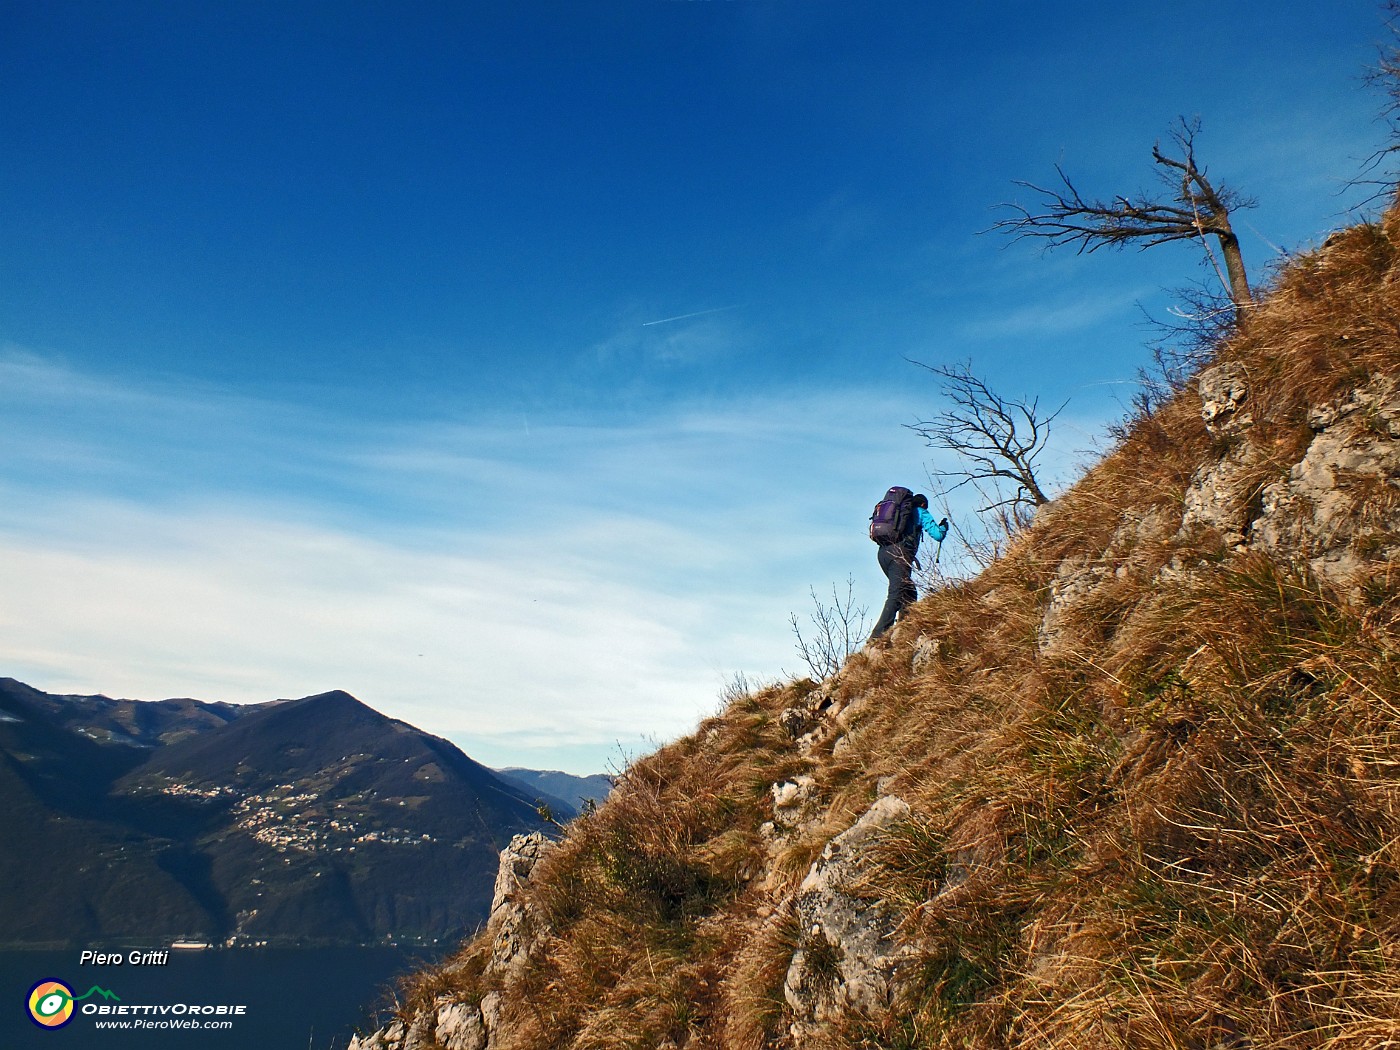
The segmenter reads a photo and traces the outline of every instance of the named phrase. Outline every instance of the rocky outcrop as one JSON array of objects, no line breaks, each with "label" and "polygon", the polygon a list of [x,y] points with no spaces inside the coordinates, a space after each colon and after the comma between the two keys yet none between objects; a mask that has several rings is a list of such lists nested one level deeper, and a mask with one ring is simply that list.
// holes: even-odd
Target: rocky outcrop
[{"label": "rocky outcrop", "polygon": [[1213,530],[1219,533],[1227,549],[1239,549],[1245,545],[1257,497],[1257,478],[1260,467],[1258,451],[1251,444],[1245,443],[1233,449],[1218,461],[1200,468],[1193,476],[1184,496],[1180,535],[1184,539],[1203,530]]},{"label": "rocky outcrop", "polygon": [[[1381,377],[1334,403],[1313,406],[1307,417],[1313,435],[1300,459],[1285,470],[1269,463],[1253,439],[1247,377],[1239,366],[1229,363],[1204,370],[1198,380],[1202,419],[1212,436],[1228,444],[1224,454],[1196,470],[1184,494],[1175,539],[1185,543],[1203,531],[1214,532],[1228,551],[1261,550],[1276,558],[1305,560],[1313,573],[1335,584],[1348,584],[1364,565],[1400,558],[1400,390],[1394,379]],[[1069,557],[1058,566],[1037,636],[1041,651],[1060,649],[1073,635],[1072,616],[1088,597],[1115,579],[1144,568],[1150,551],[1170,537],[1173,527],[1164,512],[1156,511],[1125,521],[1101,555]],[[1178,575],[1187,568],[1178,557],[1162,573],[1164,577]]]},{"label": "rocky outcrop", "polygon": [[775,826],[784,829],[792,829],[811,819],[817,802],[815,778],[804,773],[793,780],[773,785],[772,790]]},{"label": "rocky outcrop", "polygon": [[1202,465],[1193,476],[1184,495],[1180,534],[1185,537],[1204,529],[1218,531],[1228,548],[1240,548],[1245,542],[1251,514],[1251,504],[1258,493],[1251,490],[1256,484],[1261,452],[1247,439],[1253,419],[1244,406],[1249,397],[1248,382],[1242,367],[1233,362],[1204,369],[1197,380],[1201,417],[1208,433],[1215,439],[1228,445],[1227,451],[1217,460]]},{"label": "rocky outcrop", "polygon": [[916,639],[911,652],[911,671],[915,674],[922,674],[935,666],[940,656],[941,648],[938,639],[929,636],[921,633]]},{"label": "rocky outcrop", "polygon": [[1201,400],[1201,415],[1207,429],[1213,436],[1220,437],[1240,430],[1252,423],[1252,418],[1243,407],[1248,395],[1248,385],[1243,369],[1239,364],[1231,362],[1205,368],[1197,378],[1197,390]]},{"label": "rocky outcrop", "polygon": [[[523,965],[544,937],[543,925],[521,891],[529,882],[537,864],[555,845],[539,832],[515,836],[501,854],[487,929],[493,947],[485,974],[501,978]],[[494,1035],[500,1028],[501,1005],[499,992],[486,994],[479,1003],[459,1001],[447,996],[435,999],[430,1007],[415,1014],[408,1024],[398,1018],[377,1031],[352,1039],[347,1050],[426,1050],[440,1046],[446,1050],[491,1050]]]},{"label": "rocky outcrop", "polygon": [[1345,585],[1365,561],[1385,560],[1400,552],[1400,395],[1394,379],[1381,377],[1335,402],[1311,407],[1307,419],[1313,434],[1301,458],[1280,477],[1278,468],[1269,471],[1262,452],[1251,439],[1249,415],[1241,410],[1249,394],[1243,373],[1232,366],[1218,366],[1201,373],[1202,420],[1214,436],[1233,439],[1234,445],[1222,458],[1197,470],[1185,494],[1181,531],[1183,537],[1200,528],[1217,530],[1230,550],[1261,549],[1276,557],[1303,558],[1318,577]]},{"label": "rocky outcrop", "polygon": [[1038,645],[1042,651],[1052,651],[1061,647],[1068,641],[1072,633],[1069,621],[1072,612],[1083,598],[1113,576],[1113,567],[1106,563],[1085,557],[1067,559],[1061,564],[1051,585],[1049,598],[1038,633]]},{"label": "rocky outcrop", "polygon": [[[1128,517],[1101,554],[1068,557],[1057,568],[1037,636],[1039,650],[1052,653],[1074,640],[1074,615],[1095,592],[1123,576],[1149,569],[1152,551],[1172,539],[1186,544],[1203,532],[1213,532],[1227,551],[1261,550],[1280,560],[1304,560],[1315,575],[1334,584],[1352,584],[1363,566],[1400,559],[1400,382],[1381,376],[1333,403],[1312,406],[1307,418],[1313,435],[1300,458],[1287,469],[1270,462],[1254,439],[1247,377],[1241,367],[1228,363],[1204,370],[1198,380],[1202,419],[1209,433],[1227,446],[1223,454],[1198,468],[1184,493],[1179,521],[1160,510]],[[1164,579],[1190,570],[1179,556],[1159,571]],[[916,670],[932,662],[928,650],[915,646]]]},{"label": "rocky outcrop", "polygon": [[904,951],[894,936],[896,920],[883,903],[870,900],[869,890],[862,887],[871,845],[886,828],[909,815],[910,807],[895,795],[880,798],[856,823],[831,841],[800,885],[793,905],[798,921],[799,943],[784,981],[784,995],[796,1018],[791,1031],[798,1045],[818,1026],[850,1014],[873,1015],[888,1005],[892,987],[892,975]]},{"label": "rocky outcrop", "polygon": [[357,1035],[351,1039],[348,1050],[400,1050],[404,1047],[406,1039],[406,1028],[402,1021],[397,1020],[367,1035]]},{"label": "rocky outcrop", "polygon": [[1380,379],[1337,402],[1312,408],[1308,423],[1315,434],[1301,460],[1290,469],[1286,477],[1262,489],[1259,515],[1251,527],[1251,543],[1276,556],[1304,555],[1314,573],[1335,583],[1347,583],[1367,561],[1394,559],[1400,552],[1400,391],[1393,379]]},{"label": "rocky outcrop", "polygon": [[521,965],[535,948],[542,934],[541,922],[520,891],[528,883],[536,865],[554,846],[542,833],[514,837],[509,846],[502,851],[493,896],[491,915],[488,921],[488,932],[492,937],[492,950],[489,968],[501,974]]},{"label": "rocky outcrop", "polygon": [[439,1001],[434,1018],[434,1039],[446,1050],[485,1050],[488,1044],[488,1036],[481,1010],[467,1003]]}]

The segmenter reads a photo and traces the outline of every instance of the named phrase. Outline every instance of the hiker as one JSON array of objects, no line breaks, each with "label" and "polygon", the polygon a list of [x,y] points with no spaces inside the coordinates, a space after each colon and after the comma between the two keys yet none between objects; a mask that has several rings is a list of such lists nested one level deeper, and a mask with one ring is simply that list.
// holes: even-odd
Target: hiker
[{"label": "hiker", "polygon": [[940,544],[948,532],[948,518],[935,522],[929,510],[927,497],[896,485],[890,489],[871,517],[870,535],[879,545],[878,562],[889,582],[887,600],[870,637],[871,641],[883,635],[917,598],[917,591],[912,579],[913,568],[918,565],[917,554],[921,538],[926,534]]}]

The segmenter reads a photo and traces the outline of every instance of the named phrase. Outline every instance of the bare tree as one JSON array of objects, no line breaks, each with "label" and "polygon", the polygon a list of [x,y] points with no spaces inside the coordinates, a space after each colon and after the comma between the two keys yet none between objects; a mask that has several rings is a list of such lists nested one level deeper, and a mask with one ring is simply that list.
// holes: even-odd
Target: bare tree
[{"label": "bare tree", "polygon": [[[930,503],[941,505],[943,516],[951,521],[945,544],[950,544],[949,557],[916,565],[913,577],[920,594],[939,590],[965,573],[970,565],[979,571],[988,568],[1004,554],[1010,541],[1032,522],[1034,505],[1028,503],[1017,506],[1005,505],[992,509],[984,508],[977,516],[976,524],[955,519],[947,500],[946,474],[942,477],[930,472]],[[988,506],[1001,497],[984,482],[967,482],[975,491],[984,504]]]},{"label": "bare tree", "polygon": [[814,680],[823,680],[840,668],[848,657],[863,644],[868,633],[867,607],[854,605],[854,577],[848,577],[847,595],[842,599],[836,585],[832,585],[833,604],[826,606],[817,596],[815,589],[811,589],[814,610],[809,615],[815,630],[813,637],[804,637],[796,612],[789,615],[795,637],[798,654],[806,664]]},{"label": "bare tree", "polygon": [[1397,193],[1396,155],[1400,153],[1400,0],[1388,0],[1382,6],[1386,16],[1386,26],[1390,39],[1381,48],[1377,64],[1366,73],[1366,83],[1382,92],[1386,99],[1379,116],[1389,128],[1388,143],[1370,156],[1365,163],[1362,171],[1351,183],[1355,185],[1377,187],[1363,203],[1363,207],[1379,200],[1393,200]]},{"label": "bare tree", "polygon": [[982,511],[999,515],[1010,531],[1021,521],[1023,511],[1051,502],[1037,475],[1037,460],[1049,441],[1051,424],[1068,402],[1043,415],[1036,400],[1012,399],[998,394],[971,370],[970,363],[934,366],[912,361],[938,377],[942,391],[953,407],[927,420],[908,425],[931,446],[955,452],[961,464],[956,470],[932,471],[932,476],[945,484],[945,493],[969,484],[989,501]]},{"label": "bare tree", "polygon": [[[1021,237],[1043,238],[1049,248],[1075,244],[1079,253],[1091,253],[1105,246],[1121,248],[1133,242],[1143,249],[1172,241],[1198,239],[1227,289],[1237,315],[1253,301],[1239,242],[1230,222],[1231,212],[1254,206],[1255,202],[1209,180],[1194,151],[1195,139],[1200,129],[1200,121],[1182,118],[1169,134],[1176,148],[1170,153],[1155,143],[1151,154],[1170,196],[1115,196],[1107,200],[1085,199],[1063,170],[1055,166],[1063,187],[1052,189],[1025,182],[1016,183],[1040,195],[1040,206],[1035,210],[1014,203],[1003,205],[1017,213],[996,223],[993,228]],[[1225,264],[1223,274],[1210,245],[1209,237],[1215,237]]]}]

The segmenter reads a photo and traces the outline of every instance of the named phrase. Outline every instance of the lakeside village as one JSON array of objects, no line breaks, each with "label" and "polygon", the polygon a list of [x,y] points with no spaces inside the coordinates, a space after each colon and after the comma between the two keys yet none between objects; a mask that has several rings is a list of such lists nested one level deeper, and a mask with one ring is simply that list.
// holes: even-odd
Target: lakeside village
[{"label": "lakeside village", "polygon": [[[231,801],[236,827],[277,852],[326,853],[354,852],[358,845],[420,846],[438,841],[434,836],[397,828],[363,831],[358,823],[346,815],[326,816],[327,800],[289,783],[276,785],[269,792],[246,795],[227,785],[197,786],[170,779],[156,788],[146,788],[171,797],[209,802]],[[217,943],[190,938],[173,941],[167,950],[134,950],[128,953],[83,950],[79,965],[118,965],[124,960],[130,965],[162,965],[169,960],[169,951],[195,951],[269,947],[269,940],[248,938],[235,933]],[[394,947],[436,945],[440,938],[409,937],[400,939],[392,934],[364,946]],[[378,793],[371,791],[365,795],[328,803],[339,811],[352,810],[356,804],[368,804]],[[380,804],[393,804],[393,800],[375,798]],[[399,799],[398,806],[409,806],[410,800]],[[261,885],[261,880],[253,877],[251,885]]]},{"label": "lakeside village", "polygon": [[[327,816],[320,812],[328,803],[317,794],[300,792],[294,784],[278,784],[268,793],[243,796],[234,788],[227,786],[199,787],[170,780],[158,790],[169,796],[204,800],[237,799],[232,811],[237,815],[235,827],[248,833],[256,840],[280,852],[353,852],[357,846],[369,843],[396,845],[420,845],[437,842],[433,836],[397,828],[363,831],[355,821],[346,816]],[[376,793],[372,791],[362,798],[336,801],[330,804],[338,811],[352,810],[356,800],[365,805]],[[408,801],[400,799],[397,805],[406,806]]]}]

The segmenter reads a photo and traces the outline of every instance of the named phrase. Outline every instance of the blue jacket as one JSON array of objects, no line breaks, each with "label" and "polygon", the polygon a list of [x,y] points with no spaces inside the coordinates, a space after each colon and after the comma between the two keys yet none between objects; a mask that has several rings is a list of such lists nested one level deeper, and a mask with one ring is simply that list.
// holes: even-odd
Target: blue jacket
[{"label": "blue jacket", "polygon": [[936,542],[941,542],[947,534],[947,527],[936,522],[928,510],[921,507],[915,507],[918,515],[909,524],[906,534],[898,543],[890,545],[898,548],[903,551],[904,560],[912,562],[916,559],[919,546],[923,536],[928,535]]},{"label": "blue jacket", "polygon": [[923,532],[936,542],[942,542],[946,536],[949,527],[936,522],[933,518],[931,513],[925,508],[917,507],[919,522]]}]

